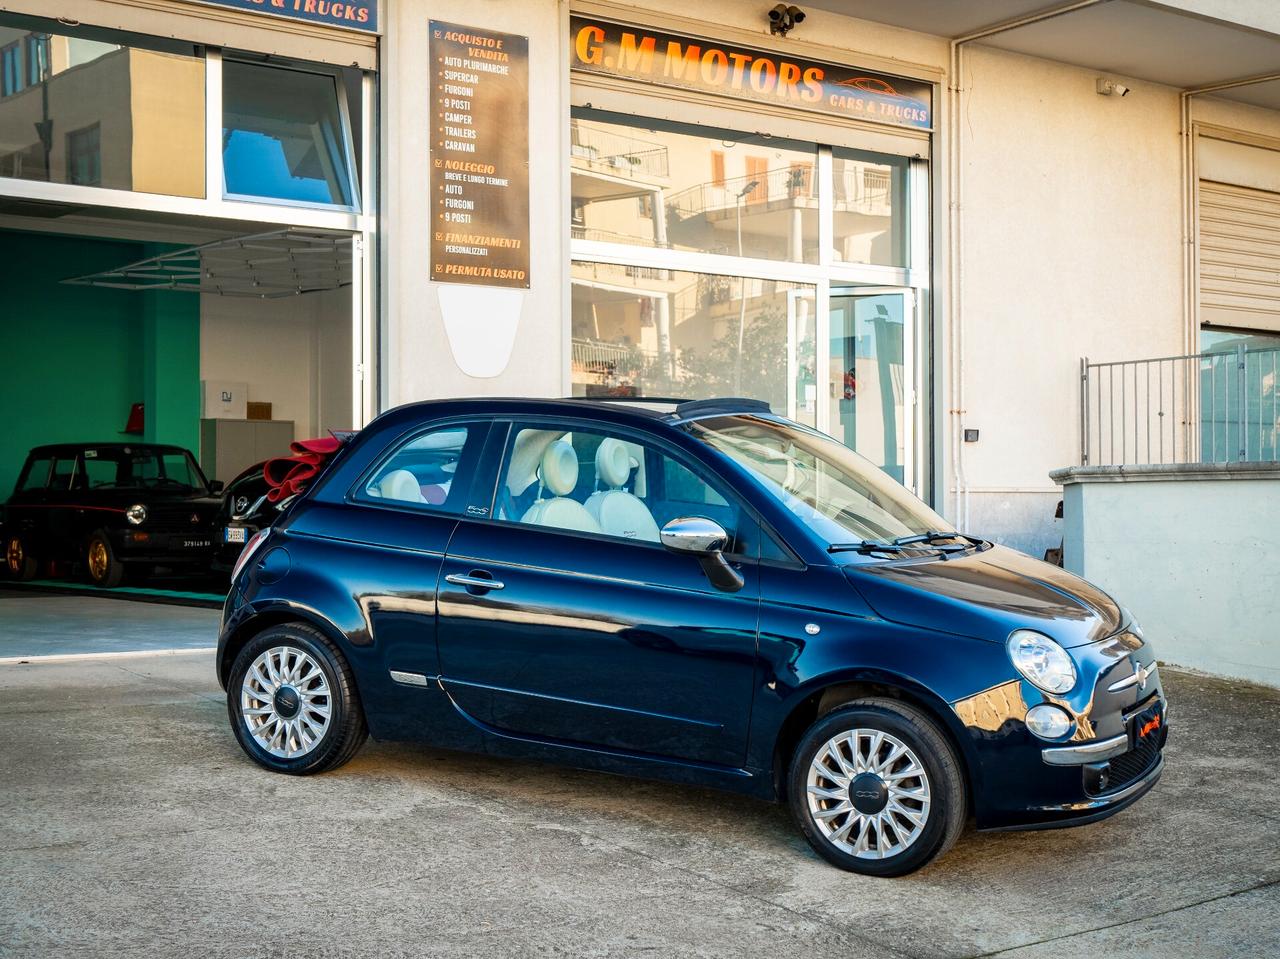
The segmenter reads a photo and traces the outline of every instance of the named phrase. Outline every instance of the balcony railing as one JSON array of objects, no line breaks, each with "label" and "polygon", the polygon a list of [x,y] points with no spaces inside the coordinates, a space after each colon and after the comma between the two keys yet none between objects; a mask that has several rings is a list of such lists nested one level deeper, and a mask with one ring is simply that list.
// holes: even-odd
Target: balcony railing
[{"label": "balcony railing", "polygon": [[745,211],[751,210],[754,205],[799,198],[814,199],[817,195],[816,179],[812,164],[797,164],[715,182],[708,181],[678,192],[667,198],[667,208],[683,219],[702,213],[723,210],[732,210],[741,203]]},{"label": "balcony railing", "polygon": [[1249,350],[1242,346],[1233,351],[1196,354],[1132,361],[1097,363],[1082,359],[1080,409],[1081,463],[1087,465],[1128,465],[1170,463],[1273,462],[1280,459],[1280,348]]},{"label": "balcony railing", "polygon": [[667,148],[659,143],[628,136],[571,120],[571,154],[573,158],[586,160],[595,167],[607,169],[611,174],[637,178],[666,178],[669,174],[669,161]]}]

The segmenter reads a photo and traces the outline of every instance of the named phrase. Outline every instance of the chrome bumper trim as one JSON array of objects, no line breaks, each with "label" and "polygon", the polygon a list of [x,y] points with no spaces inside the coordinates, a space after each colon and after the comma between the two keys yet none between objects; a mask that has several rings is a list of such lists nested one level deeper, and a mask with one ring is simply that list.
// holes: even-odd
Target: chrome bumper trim
[{"label": "chrome bumper trim", "polygon": [[1072,766],[1103,761],[1126,752],[1129,748],[1129,738],[1126,733],[1103,740],[1099,740],[1079,745],[1048,748],[1042,749],[1042,758],[1047,764],[1059,766]]}]

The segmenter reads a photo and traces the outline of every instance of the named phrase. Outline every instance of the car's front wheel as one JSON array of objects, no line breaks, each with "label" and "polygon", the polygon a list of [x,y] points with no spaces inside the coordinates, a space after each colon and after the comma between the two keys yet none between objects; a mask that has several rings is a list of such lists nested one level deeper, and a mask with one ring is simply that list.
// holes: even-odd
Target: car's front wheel
[{"label": "car's front wheel", "polygon": [[99,530],[90,535],[86,545],[85,561],[89,577],[93,585],[103,588],[116,588],[122,584],[126,572],[123,563],[116,557],[108,535],[105,531]]},{"label": "car's front wheel", "polygon": [[367,729],[352,672],[340,650],[320,632],[305,624],[284,624],[269,628],[252,639],[238,654],[228,676],[227,690],[229,718],[241,747],[255,762],[272,771],[298,775],[325,772],[347,763],[367,738]]},{"label": "car's front wheel", "polygon": [[37,562],[30,554],[22,537],[16,534],[11,534],[5,538],[5,568],[10,578],[20,581],[27,581],[33,579],[37,572]]},{"label": "car's front wheel", "polygon": [[793,814],[810,845],[829,862],[853,872],[882,877],[899,876],[918,869],[951,847],[961,834],[967,817],[966,796],[959,760],[944,735],[927,715],[910,705],[896,700],[875,698],[850,702],[820,717],[803,736],[795,752],[788,781],[788,795]]}]

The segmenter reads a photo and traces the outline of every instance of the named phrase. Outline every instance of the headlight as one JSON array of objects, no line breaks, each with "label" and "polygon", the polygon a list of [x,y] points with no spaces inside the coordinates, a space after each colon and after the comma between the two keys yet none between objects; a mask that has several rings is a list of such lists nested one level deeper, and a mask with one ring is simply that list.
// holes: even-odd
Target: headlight
[{"label": "headlight", "polygon": [[145,520],[147,516],[147,510],[144,504],[136,504],[131,506],[127,509],[125,514],[128,522],[134,525],[141,525]]},{"label": "headlight", "polygon": [[1020,674],[1040,689],[1050,693],[1063,694],[1071,690],[1076,682],[1076,673],[1073,661],[1061,646],[1045,635],[1029,630],[1016,630],[1009,636],[1006,646],[1011,661]]},{"label": "headlight", "polygon": [[1074,726],[1074,721],[1064,710],[1055,705],[1041,703],[1029,710],[1025,717],[1025,723],[1032,733],[1041,739],[1050,740],[1061,739],[1071,732]]}]

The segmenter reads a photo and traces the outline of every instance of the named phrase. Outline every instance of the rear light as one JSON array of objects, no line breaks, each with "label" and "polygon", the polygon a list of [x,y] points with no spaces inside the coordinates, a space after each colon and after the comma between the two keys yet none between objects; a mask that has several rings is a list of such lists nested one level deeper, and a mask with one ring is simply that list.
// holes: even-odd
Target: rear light
[{"label": "rear light", "polygon": [[248,541],[234,564],[231,576],[232,583],[237,579],[254,554],[263,543],[269,533],[269,529],[263,529],[254,534]]}]

